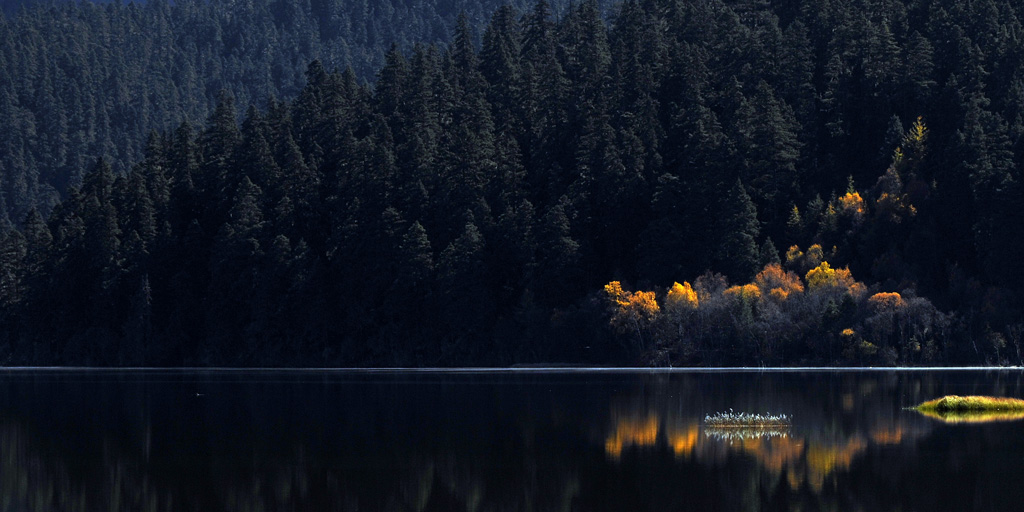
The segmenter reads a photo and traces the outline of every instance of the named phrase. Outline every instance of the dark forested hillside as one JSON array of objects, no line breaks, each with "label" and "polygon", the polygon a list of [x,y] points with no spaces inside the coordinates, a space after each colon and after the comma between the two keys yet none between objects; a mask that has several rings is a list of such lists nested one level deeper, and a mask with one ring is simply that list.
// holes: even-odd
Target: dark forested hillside
[{"label": "dark forested hillside", "polygon": [[[411,50],[413,43],[444,43],[450,38],[458,14],[465,11],[474,39],[478,39],[492,11],[503,3],[496,0],[462,2],[369,0],[353,1],[329,0],[201,0],[98,3],[50,0],[25,3],[26,7],[0,20],[0,126],[9,128],[0,131],[0,220],[20,224],[32,206],[47,214],[69,185],[78,186],[92,159],[104,154],[119,175],[142,158],[148,132],[169,130],[185,119],[201,124],[212,110],[220,90],[230,91],[242,113],[249,103],[264,107],[270,98],[292,99],[304,84],[303,70],[310,61],[320,59],[329,70],[350,67],[359,81],[373,80],[390,46]],[[511,0],[508,4],[528,10],[529,0]],[[566,0],[553,0],[554,8],[564,11]]]},{"label": "dark forested hillside", "polygon": [[[477,43],[470,18],[461,17],[448,44],[389,50],[371,87],[356,72],[313,61],[299,79],[297,63],[277,60],[263,76],[244,65],[193,69],[204,89],[167,92],[174,98],[219,98],[205,121],[149,134],[137,161],[118,138],[77,154],[95,157],[48,216],[32,208],[0,240],[3,355],[8,362],[117,364],[394,365],[508,364],[547,361],[676,364],[991,364],[1020,361],[1021,322],[1024,134],[1024,6],[1006,0],[792,2],[645,0],[622,4],[606,23],[595,1],[584,2],[557,19],[544,1],[523,12],[507,6],[495,10]],[[140,7],[56,11],[44,16],[76,16],[207,9],[191,4],[173,8],[153,3]],[[72,123],[90,105],[49,103],[57,96],[34,95],[56,122]],[[303,82],[293,100],[255,104],[238,123],[237,107]],[[126,87],[113,78],[82,97],[112,102]],[[1,98],[19,121],[10,139],[29,133],[37,121]],[[221,40],[245,41],[263,31],[216,32]],[[3,80],[46,84],[45,77],[7,74]],[[237,89],[231,85],[249,78],[276,88]],[[5,48],[7,61],[43,56]],[[298,27],[277,37],[313,42]],[[16,48],[8,21],[4,44]],[[53,169],[25,159],[25,169]],[[41,193],[17,188],[17,198]],[[152,117],[175,116],[169,106]]]}]

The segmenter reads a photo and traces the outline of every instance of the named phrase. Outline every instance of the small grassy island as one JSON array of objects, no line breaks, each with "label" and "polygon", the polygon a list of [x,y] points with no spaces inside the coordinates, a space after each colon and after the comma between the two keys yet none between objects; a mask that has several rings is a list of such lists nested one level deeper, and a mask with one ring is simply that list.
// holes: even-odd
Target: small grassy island
[{"label": "small grassy island", "polygon": [[789,416],[782,414],[777,415],[767,414],[735,413],[731,411],[727,412],[720,412],[713,415],[706,415],[704,422],[705,426],[715,428],[780,428],[789,427],[791,423]]},{"label": "small grassy island", "polygon": [[982,423],[998,421],[1011,421],[1024,419],[1024,400],[1015,398],[980,396],[962,396],[951,395],[922,403],[915,408],[919,412],[927,416],[949,423]]}]

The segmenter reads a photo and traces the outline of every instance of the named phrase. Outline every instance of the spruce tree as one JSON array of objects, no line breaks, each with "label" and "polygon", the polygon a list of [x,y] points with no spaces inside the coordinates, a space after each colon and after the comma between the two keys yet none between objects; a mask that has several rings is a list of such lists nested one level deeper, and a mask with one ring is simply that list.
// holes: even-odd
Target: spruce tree
[{"label": "spruce tree", "polygon": [[540,302],[552,306],[565,305],[578,289],[580,276],[578,272],[579,244],[573,237],[570,223],[565,206],[567,199],[563,197],[560,201],[550,208],[541,219],[537,232],[537,267],[532,285]]},{"label": "spruce tree", "polygon": [[718,231],[721,237],[715,257],[715,268],[720,270],[735,282],[748,282],[758,270],[760,259],[760,251],[756,242],[760,231],[756,207],[741,182],[738,180],[721,203]]}]

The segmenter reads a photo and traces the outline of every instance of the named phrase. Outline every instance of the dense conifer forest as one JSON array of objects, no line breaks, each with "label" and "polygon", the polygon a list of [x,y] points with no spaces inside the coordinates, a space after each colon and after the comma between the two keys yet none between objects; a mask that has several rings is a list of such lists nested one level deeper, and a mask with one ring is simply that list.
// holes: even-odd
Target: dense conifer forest
[{"label": "dense conifer forest", "polygon": [[[171,131],[184,119],[201,125],[215,107],[220,90],[230,91],[242,113],[250,103],[264,108],[270,99],[293,99],[305,84],[304,69],[316,58],[329,70],[351,68],[360,83],[373,80],[391,46],[410,51],[414,43],[445,44],[450,39],[458,13],[465,13],[477,42],[491,13],[502,4],[497,0],[465,2],[374,0],[203,0],[88,3],[74,0],[23,0],[1,5],[9,16],[0,19],[0,124],[13,129],[0,131],[0,220],[19,224],[33,206],[46,216],[70,186],[81,186],[82,176],[96,156],[105,155],[116,173],[123,174],[142,158],[149,131]],[[532,0],[508,0],[508,5],[528,10]],[[553,11],[564,11],[568,0],[553,0]]]},{"label": "dense conifer forest", "polygon": [[[558,14],[544,0],[532,5],[495,7],[488,19],[471,12],[459,16],[446,44],[408,44],[428,33],[417,17],[384,22],[370,43],[339,5],[229,3],[123,6],[68,5],[25,10],[0,24],[0,179],[6,215],[0,247],[0,361],[8,364],[441,366],[546,363],[694,365],[905,364],[1004,364],[1021,362],[1024,227],[1021,167],[1024,163],[1024,5],[1006,0],[744,0],[640,0],[609,7],[587,0]],[[371,51],[389,46],[379,66]]]}]

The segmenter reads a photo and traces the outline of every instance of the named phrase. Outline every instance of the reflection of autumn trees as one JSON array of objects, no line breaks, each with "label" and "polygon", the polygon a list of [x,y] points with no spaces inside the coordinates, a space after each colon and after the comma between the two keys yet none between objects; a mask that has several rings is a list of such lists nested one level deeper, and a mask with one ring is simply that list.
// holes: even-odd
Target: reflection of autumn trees
[{"label": "reflection of autumn trees", "polygon": [[695,422],[684,425],[663,425],[661,418],[655,415],[637,418],[628,416],[622,416],[617,419],[613,428],[605,442],[605,453],[610,457],[615,459],[620,458],[625,447],[652,447],[663,445],[671,449],[676,456],[688,456],[696,445],[699,437],[699,427]]},{"label": "reflection of autumn trees", "polygon": [[[201,428],[188,421],[172,423],[186,409],[176,408],[165,417],[121,410],[123,396],[102,408],[95,404],[68,412],[4,402],[5,416],[0,422],[0,498],[9,510],[113,510],[316,511],[627,510],[676,510],[716,503],[729,510],[793,510],[772,500],[777,498],[804,505],[803,510],[838,510],[836,489],[848,489],[852,480],[868,486],[889,486],[889,476],[875,474],[877,466],[895,454],[918,455],[923,445],[947,439],[929,434],[945,427],[930,419],[900,410],[900,406],[937,393],[944,382],[916,374],[875,372],[865,375],[823,373],[650,373],[628,375],[515,377],[449,377],[441,387],[431,387],[434,377],[392,389],[367,388],[323,416],[315,410],[340,401],[333,391],[326,400],[310,399],[319,385],[295,387],[295,410],[267,398],[269,387],[253,388],[253,402],[219,415],[234,399],[212,404]],[[729,409],[790,414],[794,420],[790,429],[772,436],[716,437],[700,424],[705,413]],[[1005,372],[1001,377],[979,376],[969,385],[991,394],[1020,395],[1024,379]],[[437,398],[439,390],[474,394],[474,400],[446,402]],[[893,470],[908,479],[919,467],[902,464]],[[863,509],[876,510],[869,499]]]},{"label": "reflection of autumn trees", "polygon": [[[913,414],[900,412],[899,396],[927,392],[928,384],[879,376],[861,379],[826,375],[805,375],[781,388],[774,384],[791,378],[781,374],[766,378],[747,374],[740,378],[714,373],[673,375],[660,384],[618,395],[611,403],[609,417],[602,441],[606,460],[626,469],[671,460],[679,474],[721,474],[730,483],[721,491],[730,492],[740,501],[726,508],[759,510],[792,508],[778,504],[777,499],[806,505],[812,509],[837,509],[836,489],[843,489],[864,472],[866,461],[874,461],[882,453],[909,451],[926,439],[934,426]],[[725,407],[751,413],[785,413],[793,418],[792,426],[783,430],[747,429],[740,435],[725,435],[701,423],[705,415]]]},{"label": "reflection of autumn trees", "polygon": [[878,426],[865,434],[827,440],[815,439],[811,440],[801,435],[757,435],[725,441],[714,436],[701,435],[701,426],[696,422],[677,424],[666,423],[666,419],[649,412],[646,416],[637,417],[622,415],[615,419],[605,443],[605,454],[614,461],[622,457],[624,449],[639,449],[662,448],[671,450],[676,457],[693,457],[698,462],[710,464],[722,464],[729,453],[738,453],[750,456],[763,468],[778,476],[784,474],[791,489],[797,490],[807,483],[814,492],[820,492],[827,478],[838,471],[848,470],[856,457],[873,445],[898,445],[905,437],[904,427],[898,425]]}]

